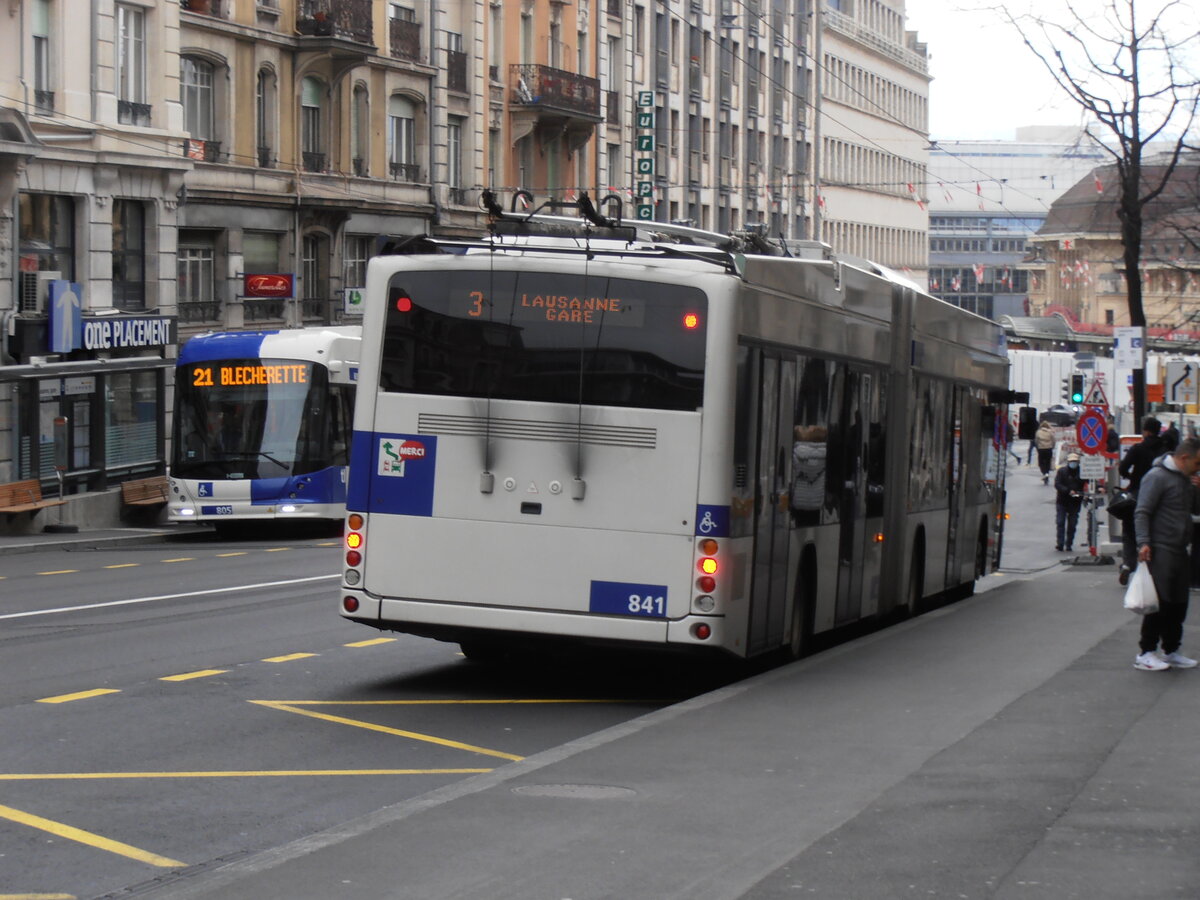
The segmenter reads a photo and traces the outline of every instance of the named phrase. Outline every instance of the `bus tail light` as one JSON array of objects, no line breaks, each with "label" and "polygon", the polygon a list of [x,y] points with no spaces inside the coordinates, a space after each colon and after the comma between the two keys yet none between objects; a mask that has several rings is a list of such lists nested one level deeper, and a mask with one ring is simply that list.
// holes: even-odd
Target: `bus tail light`
[{"label": "bus tail light", "polygon": [[711,576],[702,576],[697,579],[696,584],[698,590],[706,594],[710,594],[715,590],[716,584],[716,579]]},{"label": "bus tail light", "polygon": [[342,603],[343,603],[343,608],[346,612],[351,613],[357,612],[359,608],[359,601],[356,597],[350,596],[344,596]]},{"label": "bus tail light", "polygon": [[691,628],[691,632],[694,637],[699,640],[706,640],[711,636],[712,632],[711,626],[704,622],[694,624]]},{"label": "bus tail light", "polygon": [[360,568],[364,560],[362,549],[365,544],[365,537],[363,531],[365,524],[365,517],[358,513],[352,513],[346,518],[345,547],[345,554],[344,558],[346,567],[343,578],[346,585],[357,586],[362,580],[362,572]]},{"label": "bus tail light", "polygon": [[352,567],[356,567],[360,565],[362,560],[362,554],[356,550],[349,550],[346,555],[346,565]]}]

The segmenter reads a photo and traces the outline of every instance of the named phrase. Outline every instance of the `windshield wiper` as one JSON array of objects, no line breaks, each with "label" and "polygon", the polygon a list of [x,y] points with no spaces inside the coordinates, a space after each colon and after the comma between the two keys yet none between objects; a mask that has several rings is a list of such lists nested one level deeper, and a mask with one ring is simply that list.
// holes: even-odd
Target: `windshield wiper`
[{"label": "windshield wiper", "polygon": [[290,470],[294,464],[293,462],[284,462],[261,450],[255,451],[220,451],[221,456],[227,459],[231,458],[236,459],[250,459],[260,457],[265,458],[269,461],[286,470]]}]

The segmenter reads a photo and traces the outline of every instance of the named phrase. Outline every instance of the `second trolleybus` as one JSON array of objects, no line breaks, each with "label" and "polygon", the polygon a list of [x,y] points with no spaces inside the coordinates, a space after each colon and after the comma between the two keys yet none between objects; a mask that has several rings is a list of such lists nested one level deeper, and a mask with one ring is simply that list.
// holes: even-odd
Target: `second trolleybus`
[{"label": "second trolleybus", "polygon": [[998,562],[1003,516],[1003,460],[993,443],[1009,366],[999,325],[936,299],[881,266],[837,257],[819,242],[771,244],[650,223],[646,227],[505,215],[486,240],[424,242],[420,252],[371,260],[352,455],[340,612],[365,625],[460,643],[466,656],[480,658],[539,641],[718,649],[743,658],[781,650],[797,656],[846,629],[919,611],[944,597],[969,593],[976,579]]},{"label": "second trolleybus", "polygon": [[355,380],[358,368],[361,326],[339,326],[270,331],[222,332],[194,336],[182,346],[176,367],[168,513],[171,521],[211,523],[221,529],[248,521],[293,520],[339,520],[344,517]]}]

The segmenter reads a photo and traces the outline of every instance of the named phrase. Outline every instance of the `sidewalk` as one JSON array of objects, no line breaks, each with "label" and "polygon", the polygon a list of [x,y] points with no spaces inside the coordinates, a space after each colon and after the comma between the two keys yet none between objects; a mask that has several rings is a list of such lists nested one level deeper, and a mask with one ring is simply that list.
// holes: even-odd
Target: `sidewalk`
[{"label": "sidewalk", "polygon": [[225,898],[473,900],[732,900],[812,896],[850,900],[912,896],[1062,898],[1200,896],[1200,864],[1193,851],[1200,820],[1200,775],[1193,756],[1200,730],[1200,670],[1147,673],[1132,669],[1137,623],[1122,607],[1112,568],[1053,565],[1028,577],[988,576],[986,592],[962,603],[392,807],[320,834],[219,867],[200,867],[170,878],[145,895],[179,900]]}]

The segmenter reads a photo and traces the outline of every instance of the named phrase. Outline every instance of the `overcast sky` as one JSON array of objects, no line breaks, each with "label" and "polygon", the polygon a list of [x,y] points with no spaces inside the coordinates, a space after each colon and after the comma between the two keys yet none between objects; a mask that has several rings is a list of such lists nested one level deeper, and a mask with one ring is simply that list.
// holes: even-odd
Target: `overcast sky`
[{"label": "overcast sky", "polygon": [[930,132],[933,139],[949,140],[1014,139],[1016,127],[1031,125],[1081,126],[1081,111],[1055,85],[1039,60],[1025,47],[1015,29],[992,12],[981,10],[982,0],[905,0],[908,25],[928,46],[932,82],[930,88]]}]

